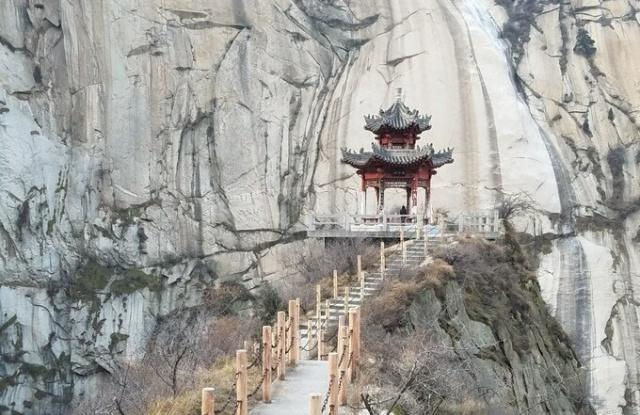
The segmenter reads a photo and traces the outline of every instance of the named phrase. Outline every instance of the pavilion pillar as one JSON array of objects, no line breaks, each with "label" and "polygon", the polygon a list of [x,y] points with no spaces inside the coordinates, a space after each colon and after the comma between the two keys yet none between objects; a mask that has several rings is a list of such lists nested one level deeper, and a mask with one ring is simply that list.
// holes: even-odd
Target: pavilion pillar
[{"label": "pavilion pillar", "polygon": [[359,210],[359,214],[362,215],[366,215],[367,195],[366,187],[359,192],[360,194],[360,199],[359,204],[360,202]]},{"label": "pavilion pillar", "polygon": [[406,190],[406,202],[405,206],[408,214],[411,214],[411,187],[408,187],[404,190]]},{"label": "pavilion pillar", "polygon": [[417,186],[417,182],[415,179],[412,181],[411,192],[411,208],[410,210],[412,214],[418,212],[417,206],[418,204]]},{"label": "pavilion pillar", "polygon": [[380,195],[379,196],[380,191],[379,187],[374,187],[375,192],[376,208],[375,214],[377,215],[379,213],[379,209]]},{"label": "pavilion pillar", "polygon": [[425,211],[424,215],[427,220],[427,223],[431,223],[432,220],[431,215],[431,207],[430,190],[430,186],[428,185],[425,189]]},{"label": "pavilion pillar", "polygon": [[384,215],[384,193],[385,189],[384,186],[384,182],[380,183],[380,187],[378,189],[378,214],[380,214]]}]

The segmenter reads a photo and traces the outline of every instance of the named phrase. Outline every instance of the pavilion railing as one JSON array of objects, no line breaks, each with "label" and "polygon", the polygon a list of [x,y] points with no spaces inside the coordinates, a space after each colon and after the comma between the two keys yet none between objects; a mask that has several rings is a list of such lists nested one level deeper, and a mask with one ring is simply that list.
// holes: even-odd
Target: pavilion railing
[{"label": "pavilion railing", "polygon": [[397,232],[401,230],[408,233],[415,232],[419,223],[423,226],[420,233],[433,236],[461,233],[490,236],[496,236],[502,234],[502,226],[496,211],[488,210],[461,214],[452,218],[439,218],[436,224],[429,224],[425,218],[420,222],[418,215],[357,215],[341,214],[319,215],[312,213],[309,218],[307,225],[310,232],[327,233],[334,232],[338,233],[377,232]]}]

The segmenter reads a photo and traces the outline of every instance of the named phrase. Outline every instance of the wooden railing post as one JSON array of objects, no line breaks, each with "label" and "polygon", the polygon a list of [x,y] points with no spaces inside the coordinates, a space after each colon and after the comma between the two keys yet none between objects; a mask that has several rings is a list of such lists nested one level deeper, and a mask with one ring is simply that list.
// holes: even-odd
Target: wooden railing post
[{"label": "wooden railing post", "polygon": [[315,327],[317,354],[317,360],[322,360],[322,351],[323,353],[322,346],[322,316],[320,312],[318,312],[316,320],[316,327]]},{"label": "wooden railing post", "polygon": [[300,359],[300,298],[296,298],[295,303],[295,323],[293,328],[294,330],[294,343],[293,347],[294,357],[295,362],[298,363]]},{"label": "wooden railing post", "polygon": [[358,281],[362,280],[363,276],[362,267],[362,259],[361,255],[357,255],[357,275]]},{"label": "wooden railing post", "polygon": [[309,415],[322,415],[321,412],[322,408],[321,395],[319,394],[310,394],[309,399]]},{"label": "wooden railing post", "polygon": [[345,324],[345,319],[342,315],[339,322],[338,337],[338,344],[339,374],[341,380],[342,378],[338,393],[338,404],[342,406],[347,404],[347,385],[348,387],[347,370],[349,361],[348,334],[348,328]]},{"label": "wooden railing post", "polygon": [[354,311],[356,311],[355,315],[356,319],[354,326],[355,334],[355,350],[352,358],[354,367],[356,368],[356,377],[357,375],[357,370],[359,363],[361,352],[361,307],[359,307]]},{"label": "wooden railing post", "polygon": [[347,285],[345,288],[344,294],[345,292],[344,299],[344,304],[345,314],[348,313],[349,308],[350,294],[350,289]]},{"label": "wooden railing post", "polygon": [[329,382],[330,386],[329,391],[329,397],[328,401],[329,407],[329,415],[337,415],[338,399],[338,353],[334,352],[328,354],[329,378]]},{"label": "wooden railing post", "polygon": [[330,300],[326,299],[325,302],[326,313],[325,320],[328,329],[329,320],[331,316],[331,311]]},{"label": "wooden railing post", "polygon": [[380,241],[380,270],[381,278],[384,279],[385,269],[386,268],[385,263],[385,255],[384,251],[385,249],[385,245],[384,241]]},{"label": "wooden railing post", "polygon": [[316,315],[319,316],[320,316],[321,310],[322,298],[321,289],[321,285],[317,284],[319,285],[316,285]]},{"label": "wooden railing post", "polygon": [[237,350],[236,355],[236,368],[237,378],[236,382],[237,410],[237,415],[248,415],[248,407],[247,384],[247,354],[246,350]]},{"label": "wooden railing post", "polygon": [[333,270],[333,297],[334,299],[338,297],[338,275],[337,270]]},{"label": "wooden railing post", "polygon": [[277,314],[277,329],[278,333],[277,340],[278,359],[277,374],[277,378],[284,381],[286,374],[286,315],[284,311],[279,311]]},{"label": "wooden railing post", "polygon": [[215,415],[215,389],[210,387],[202,388],[202,396],[201,415]]},{"label": "wooden railing post", "polygon": [[[355,323],[355,309],[349,311],[348,316],[348,335],[349,341],[348,350],[350,355],[353,355],[356,346],[354,334],[355,335],[354,325]],[[352,383],[355,377],[353,366],[353,357],[347,368],[347,376]]]},{"label": "wooden railing post", "polygon": [[317,329],[317,349],[318,353],[317,358],[318,361],[321,361],[324,353],[324,346],[323,342],[324,338],[323,330],[321,325],[319,325]]},{"label": "wooden railing post", "polygon": [[318,283],[316,286],[316,338],[317,344],[318,360],[321,360],[322,352],[321,342],[322,322],[322,312],[321,308],[322,304],[321,293],[321,287]]},{"label": "wooden railing post", "polygon": [[359,356],[359,351],[360,343],[359,338],[360,332],[359,313],[360,308],[349,311],[349,351],[351,358],[351,362],[348,368],[348,377],[351,382],[354,382],[357,376],[357,372]]},{"label": "wooden railing post", "polygon": [[263,402],[267,403],[271,402],[271,374],[272,336],[272,331],[271,326],[263,326],[262,331],[262,364],[263,368],[262,395]]},{"label": "wooden railing post", "polygon": [[294,347],[295,318],[296,300],[289,300],[288,305],[288,323],[289,329],[287,333],[287,337],[286,348],[289,351],[288,356],[288,364],[295,364],[295,353],[293,349]]}]

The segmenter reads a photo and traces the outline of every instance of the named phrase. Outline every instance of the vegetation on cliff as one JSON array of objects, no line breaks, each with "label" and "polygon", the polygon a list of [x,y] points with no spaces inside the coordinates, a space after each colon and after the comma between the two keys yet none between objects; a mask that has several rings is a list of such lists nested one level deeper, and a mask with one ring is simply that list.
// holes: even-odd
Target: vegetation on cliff
[{"label": "vegetation on cliff", "polygon": [[519,413],[546,414],[568,413],[583,414],[594,413],[588,402],[582,379],[584,373],[566,336],[543,302],[534,272],[525,255],[513,255],[513,247],[508,243],[491,243],[474,239],[463,239],[434,253],[434,263],[404,273],[401,279],[389,282],[378,298],[366,306],[364,313],[366,325],[364,345],[367,355],[363,378],[367,380],[365,397],[371,415],[388,409],[391,413],[457,414]]}]

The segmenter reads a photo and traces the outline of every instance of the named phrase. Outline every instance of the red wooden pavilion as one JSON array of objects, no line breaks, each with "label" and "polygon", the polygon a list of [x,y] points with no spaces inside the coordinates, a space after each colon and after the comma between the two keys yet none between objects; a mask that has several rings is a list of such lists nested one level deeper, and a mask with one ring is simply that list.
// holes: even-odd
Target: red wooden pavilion
[{"label": "red wooden pavilion", "polygon": [[[419,114],[418,110],[412,110],[404,104],[399,96],[396,102],[386,110],[380,110],[379,115],[365,116],[365,129],[374,133],[378,143],[372,143],[372,151],[366,153],[363,148],[358,152],[342,148],[342,161],[356,168],[361,180],[362,191],[365,195],[368,188],[373,187],[376,193],[377,207],[377,214],[384,212],[384,191],[390,188],[405,188],[407,193],[407,208],[411,214],[417,213],[418,195],[418,188],[425,188],[425,207],[430,207],[431,177],[437,173],[436,169],[453,161],[451,148],[435,152],[431,143],[421,147],[416,145],[421,133],[431,128],[431,116]],[[360,213],[366,214],[366,199]]]}]

